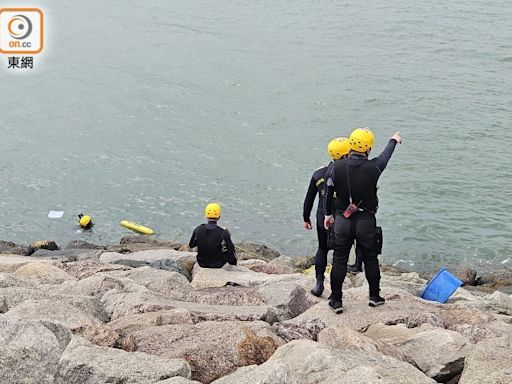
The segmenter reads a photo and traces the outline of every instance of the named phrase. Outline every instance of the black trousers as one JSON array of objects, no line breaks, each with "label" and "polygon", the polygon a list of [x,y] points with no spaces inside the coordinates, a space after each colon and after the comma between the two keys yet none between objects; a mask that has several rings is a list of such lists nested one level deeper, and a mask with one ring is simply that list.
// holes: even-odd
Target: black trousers
[{"label": "black trousers", "polygon": [[318,244],[318,248],[315,257],[315,270],[316,278],[323,280],[327,264],[327,255],[329,250],[328,245],[328,231],[324,227],[324,216],[317,215],[317,224],[316,226],[317,230]]},{"label": "black trousers", "polygon": [[351,218],[347,219],[343,217],[341,213],[337,214],[334,228],[335,238],[335,243],[333,259],[333,266],[331,272],[331,288],[333,300],[340,300],[342,296],[342,287],[347,271],[347,266],[350,250],[355,240],[361,251],[363,261],[365,265],[365,272],[366,278],[369,284],[370,296],[378,296],[380,289],[380,272],[378,258],[378,245],[376,239],[376,224],[375,215],[367,212],[356,212]]}]

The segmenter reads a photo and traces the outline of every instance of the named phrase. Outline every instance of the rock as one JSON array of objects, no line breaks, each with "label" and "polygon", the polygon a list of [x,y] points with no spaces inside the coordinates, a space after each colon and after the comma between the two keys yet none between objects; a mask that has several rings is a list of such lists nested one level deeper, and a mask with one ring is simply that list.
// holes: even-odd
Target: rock
[{"label": "rock", "polygon": [[280,347],[268,361],[257,367],[248,367],[240,369],[228,376],[216,380],[213,384],[265,383],[274,384],[302,384],[321,383],[326,384],[345,383],[364,384],[368,383],[391,384],[435,384],[433,380],[409,364],[384,355],[366,351],[347,351],[332,349],[322,344],[307,340],[297,340]]},{"label": "rock", "polygon": [[512,338],[508,337],[500,337],[498,338],[493,338],[479,342],[474,348],[466,357],[464,369],[460,379],[459,384],[478,384],[482,383],[491,384],[504,384],[512,382]]},{"label": "rock", "polygon": [[10,274],[0,274],[0,288],[18,287],[22,287],[27,288],[34,287],[34,286],[39,283],[35,281],[30,279],[26,279],[18,278]]},{"label": "rock", "polygon": [[262,363],[268,359],[282,342],[279,338],[272,333],[268,324],[261,322],[227,322],[204,322],[193,325],[168,325],[146,329],[132,334],[125,341],[125,349],[131,351],[140,351],[155,355],[171,358],[183,358],[190,363],[192,370],[192,378],[203,383],[209,383],[218,378],[232,372],[238,367]]},{"label": "rock", "polygon": [[[470,267],[452,266],[454,265],[446,267],[450,272],[462,281],[464,286],[468,285],[473,286],[477,284],[477,280],[476,277],[477,273],[475,269]],[[421,276],[429,282],[438,271],[431,271],[426,273]]]},{"label": "rock", "polygon": [[128,235],[121,238],[120,244],[124,245],[131,244],[146,244],[155,245],[161,247],[170,248],[174,249],[177,246],[181,246],[182,243],[167,240],[157,239],[150,237],[139,235]]},{"label": "rock", "polygon": [[489,274],[485,274],[478,278],[475,284],[490,288],[497,289],[501,287],[508,287],[512,286],[512,268],[504,268],[500,270],[496,270]]},{"label": "rock", "polygon": [[58,246],[55,241],[44,240],[40,240],[31,244],[30,247],[35,251],[42,249],[53,251],[61,249]]},{"label": "rock", "polygon": [[475,269],[467,267],[460,267],[458,268],[453,270],[452,273],[462,281],[464,285],[469,285],[473,286],[476,285],[476,279],[477,273]]},{"label": "rock", "polygon": [[101,321],[80,309],[67,303],[61,303],[46,299],[36,300],[32,299],[28,299],[7,312],[5,316],[10,319],[15,320],[33,321],[42,320],[61,323],[73,331],[84,327],[97,325],[101,324]]},{"label": "rock", "polygon": [[179,250],[183,246],[181,243],[172,241],[165,240],[161,240],[150,237],[138,235],[129,235],[122,238],[119,245],[107,245],[106,249],[111,252],[128,253],[136,252],[140,251],[160,249],[170,249]]},{"label": "rock", "polygon": [[195,302],[193,303],[223,306],[251,306],[266,305],[267,303],[265,297],[255,289],[241,286],[228,286],[224,287],[205,288],[189,291],[187,295],[183,297],[182,301]]},{"label": "rock", "polygon": [[268,263],[251,266],[250,269],[256,272],[259,272],[269,274],[290,274],[295,273],[296,269],[292,267],[287,265],[276,263],[270,262]]},{"label": "rock", "polygon": [[320,332],[327,327],[324,321],[320,319],[310,319],[308,320],[301,320],[296,322],[290,323],[279,323],[273,326],[277,334],[277,335],[287,342],[294,340],[306,339],[316,341]]},{"label": "rock", "polygon": [[19,268],[24,265],[34,261],[33,257],[13,255],[0,254],[0,273],[10,273],[14,272]]},{"label": "rock", "polygon": [[110,263],[122,265],[131,268],[137,268],[146,266],[150,266],[150,263],[146,261],[137,260],[123,259],[118,259],[120,260],[115,260]]},{"label": "rock", "polygon": [[[410,293],[415,296],[420,296],[421,291],[423,290],[427,282],[428,281],[420,277],[418,273],[414,272],[410,272],[398,273],[394,272],[392,273],[383,273],[381,280],[381,285],[402,289]],[[365,278],[363,273],[358,274],[359,279]],[[363,282],[363,285],[367,286],[366,278]]]},{"label": "rock", "polygon": [[254,266],[261,266],[267,264],[267,262],[263,260],[257,259],[249,259],[245,260],[241,260],[237,262],[237,265],[240,266],[245,267],[250,269],[251,268]]},{"label": "rock", "polygon": [[128,254],[123,254],[112,252],[104,252],[99,259],[103,262],[109,263],[113,262],[117,260],[132,260],[145,261],[150,263],[156,261],[167,259],[176,260],[183,257],[190,256],[196,256],[196,252],[181,252],[171,249],[157,249],[153,250],[149,250],[136,252]]},{"label": "rock", "polygon": [[157,260],[152,262],[142,260],[122,259],[112,261],[112,263],[121,265],[126,266],[131,268],[150,267],[158,269],[169,271],[173,271],[181,274],[185,276],[189,281],[192,279],[190,271],[188,270],[189,266],[185,264],[179,262],[178,260],[168,259]]},{"label": "rock", "polygon": [[162,381],[158,381],[157,383],[154,384],[201,384],[201,383],[197,381],[193,381],[182,377],[175,377],[173,378],[167,379]]},{"label": "rock", "polygon": [[416,362],[418,368],[428,376],[439,382],[446,382],[462,372],[466,353],[471,349],[471,345],[468,339],[456,332],[440,328],[435,328],[427,324],[424,324],[416,328],[408,328],[402,324],[391,326],[376,324],[370,326],[364,334],[370,337],[395,346],[401,352],[406,356]]},{"label": "rock", "polygon": [[[300,256],[296,257],[284,256],[280,256],[268,262],[267,266],[268,270],[272,271],[274,269],[278,272],[269,272],[272,273],[288,273],[301,272],[306,269],[310,268],[314,263],[314,257],[310,256]],[[280,272],[279,266],[283,272]],[[270,273],[266,272],[264,273]]]},{"label": "rock", "polygon": [[468,307],[472,307],[487,311],[495,314],[506,315],[512,315],[512,298],[508,295],[499,291],[495,291],[490,295],[475,295],[476,292],[470,292],[460,287],[449,300],[448,303],[461,303]]},{"label": "rock", "polygon": [[125,286],[125,289],[121,290],[114,289],[104,294],[101,300],[111,320],[115,320],[124,316],[133,314],[175,309],[174,300],[166,295],[152,291],[140,285],[133,284]]},{"label": "rock", "polygon": [[192,275],[192,271],[196,262],[196,256],[194,255],[188,255],[190,256],[185,256],[179,257],[176,261],[179,266],[180,266],[190,274],[190,276]]},{"label": "rock", "polygon": [[51,308],[43,309],[42,315],[47,311],[51,316],[51,311],[54,310],[65,316],[65,310],[58,307],[62,304],[73,307],[87,314],[87,316],[96,318],[103,322],[108,321],[108,317],[101,303],[97,298],[73,294],[60,294],[39,289],[15,288],[5,288],[0,290],[0,302],[4,300],[9,311],[29,300],[41,301],[46,300]]},{"label": "rock", "polygon": [[30,256],[34,251],[30,246],[18,245],[12,242],[2,241],[0,239],[0,254],[9,254],[13,255]]},{"label": "rock", "polygon": [[324,329],[318,334],[318,342],[326,345],[332,348],[348,351],[365,351],[378,354],[379,353],[408,363],[416,366],[416,362],[411,358],[402,353],[394,346],[379,340],[372,338],[343,326],[337,326]]},{"label": "rock", "polygon": [[121,345],[125,337],[132,333],[148,328],[159,326],[175,324],[187,324],[192,325],[194,323],[190,312],[184,309],[173,309],[164,311],[144,313],[140,314],[130,314],[119,318],[108,323],[108,325],[114,332],[120,336],[119,344]]},{"label": "rock", "polygon": [[273,250],[266,246],[261,244],[247,243],[236,243],[235,246],[238,260],[255,259],[259,259],[263,260],[268,261],[272,260],[280,256],[279,252]]},{"label": "rock", "polygon": [[196,288],[223,287],[228,282],[234,282],[242,286],[255,287],[265,284],[281,281],[291,281],[303,278],[300,274],[276,275],[271,275],[255,272],[243,267],[227,265],[221,268],[215,269],[202,268],[196,264],[193,271],[192,286]]},{"label": "rock", "polygon": [[443,324],[441,313],[444,305],[433,302],[429,302],[418,298],[401,289],[382,287],[381,294],[386,300],[386,304],[377,308],[368,307],[368,292],[366,287],[348,289],[344,292],[343,305],[344,311],[342,315],[337,315],[331,310],[326,302],[322,302],[313,306],[302,314],[293,319],[282,322],[281,327],[294,327],[307,321],[320,319],[327,326],[343,325],[355,331],[363,331],[369,326],[376,323],[382,323],[391,325],[402,324],[412,328],[427,323],[441,328]]},{"label": "rock", "polygon": [[152,384],[157,381],[176,376],[190,378],[190,367],[185,361],[176,359],[169,359],[153,356],[138,352],[130,353],[121,350],[96,346],[82,338],[74,337],[62,354],[55,384],[84,383],[90,384],[111,383],[138,384]]},{"label": "rock", "polygon": [[177,299],[182,298],[187,293],[192,290],[192,286],[185,276],[179,273],[169,271],[159,270],[149,267],[143,267],[134,269],[126,271],[119,271],[111,274],[111,276],[118,278],[126,278],[155,292],[161,293]]},{"label": "rock", "polygon": [[83,337],[92,343],[99,346],[112,347],[116,346],[117,343],[121,336],[111,328],[109,326],[101,324],[102,325],[90,325],[79,328],[75,330],[75,333]]},{"label": "rock", "polygon": [[73,240],[68,242],[64,248],[65,249],[84,249],[105,250],[105,247],[103,246],[92,244],[82,240]]},{"label": "rock", "polygon": [[54,251],[43,249],[39,249],[30,256],[40,259],[45,259],[56,260],[65,262],[70,261],[75,261],[87,259],[99,259],[99,258],[103,252],[102,250],[88,249],[70,249],[54,250]]},{"label": "rock", "polygon": [[295,257],[291,257],[291,262],[292,264],[297,270],[302,271],[307,269],[314,265],[315,261],[315,257],[313,256],[293,256]]},{"label": "rock", "polygon": [[65,271],[72,276],[76,277],[78,279],[82,279],[87,278],[101,272],[122,271],[129,270],[130,268],[124,266],[113,264],[108,264],[92,259],[79,260],[81,261],[69,262],[61,263],[59,267]]},{"label": "rock", "polygon": [[14,321],[0,314],[0,376],[2,383],[26,383],[53,384],[58,368],[60,356],[71,338],[70,332],[61,325],[45,322],[28,322]]},{"label": "rock", "polygon": [[[275,307],[279,310],[279,320],[286,320],[298,316],[316,304],[323,300],[311,295],[309,286],[313,286],[313,279],[300,279],[302,280],[275,282],[261,285],[257,290],[265,299],[268,304]],[[328,290],[326,290],[324,296],[328,297]]]},{"label": "rock", "polygon": [[233,321],[237,320],[242,321],[264,321],[270,324],[275,323],[278,319],[278,312],[276,308],[266,305],[248,306],[242,305],[238,306],[222,305],[215,305],[201,304],[186,302],[179,302],[177,301],[172,303],[178,308],[185,309],[189,311],[194,323],[198,323],[204,321]]},{"label": "rock", "polygon": [[76,280],[75,278],[64,271],[54,266],[47,262],[32,262],[23,265],[14,272],[14,276],[25,279],[37,279],[40,283],[53,284],[59,284],[66,281],[72,280]]},{"label": "rock", "polygon": [[125,282],[121,279],[110,276],[107,274],[96,274],[78,281],[68,281],[56,286],[52,285],[43,285],[39,287],[40,291],[51,293],[66,295],[80,295],[93,296],[99,299],[101,299],[105,293],[115,289],[118,290],[123,290],[125,286]]},{"label": "rock", "polygon": [[192,281],[192,277],[191,274],[188,269],[183,267],[177,260],[169,259],[161,259],[163,260],[158,260],[151,263],[150,264],[151,268],[161,269],[161,270],[178,272],[186,277],[188,281]]}]

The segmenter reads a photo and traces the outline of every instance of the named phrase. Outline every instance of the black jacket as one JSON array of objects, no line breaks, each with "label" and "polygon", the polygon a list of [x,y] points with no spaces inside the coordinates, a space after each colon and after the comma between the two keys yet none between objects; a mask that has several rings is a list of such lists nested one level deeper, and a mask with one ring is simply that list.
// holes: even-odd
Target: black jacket
[{"label": "black jacket", "polygon": [[326,190],[325,185],[327,166],[324,166],[319,168],[313,173],[308,189],[307,193],[304,200],[303,209],[303,218],[304,222],[310,222],[310,216],[314,203],[317,193],[319,198],[317,212],[317,216],[321,216],[323,218],[324,215]]},{"label": "black jacket", "polygon": [[[335,200],[335,207],[336,211],[343,211],[350,204],[350,194],[354,204],[359,204],[359,208],[370,213],[376,213],[378,208],[377,187],[377,183],[380,176],[384,170],[395,148],[397,142],[393,139],[391,139],[383,152],[377,157],[370,160],[363,154],[351,153],[348,158],[335,161],[334,166],[330,167],[328,176],[326,174],[327,182],[326,207],[325,205],[326,216],[334,213],[333,204]],[[336,199],[333,198],[335,192],[336,194]]]},{"label": "black jacket", "polygon": [[230,232],[226,229],[222,228],[212,221],[207,224],[202,224],[195,228],[189,243],[190,248],[198,247],[197,262],[201,267],[210,268],[220,268],[227,262],[235,266],[237,262],[234,245],[230,237]]}]

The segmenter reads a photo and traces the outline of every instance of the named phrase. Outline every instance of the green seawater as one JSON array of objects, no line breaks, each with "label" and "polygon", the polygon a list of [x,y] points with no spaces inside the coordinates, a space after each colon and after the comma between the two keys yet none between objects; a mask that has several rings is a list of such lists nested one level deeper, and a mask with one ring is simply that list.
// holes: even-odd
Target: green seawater
[{"label": "green seawater", "polygon": [[[512,152],[512,8],[507,1],[466,0],[417,2],[400,0],[352,1],[119,1],[82,0],[64,3],[43,0],[40,5],[46,13],[46,50],[35,58],[35,68],[21,73],[7,70],[7,56],[0,57],[0,238],[24,243],[48,237],[62,244],[73,238],[102,243],[114,242],[129,232],[118,225],[123,218],[155,227],[161,237],[187,241],[194,226],[201,222],[204,204],[213,200],[223,204],[223,224],[230,228],[235,241],[259,241],[290,255],[315,254],[317,233],[302,229],[302,203],[312,172],[328,160],[324,147],[331,138],[349,134],[354,127],[369,126],[378,136],[374,153],[379,153],[397,129],[404,137],[380,180],[378,220],[384,231],[383,263],[422,269],[449,263],[490,268],[512,264]],[[77,233],[75,216],[81,212],[92,214],[96,223],[94,234]],[[66,211],[62,220],[47,219],[49,209]],[[27,5],[16,0],[9,5]]]}]

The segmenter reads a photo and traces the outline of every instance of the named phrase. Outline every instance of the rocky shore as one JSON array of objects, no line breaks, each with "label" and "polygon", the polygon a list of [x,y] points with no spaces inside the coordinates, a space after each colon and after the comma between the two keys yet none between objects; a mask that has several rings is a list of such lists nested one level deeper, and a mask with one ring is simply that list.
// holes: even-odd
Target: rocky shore
[{"label": "rocky shore", "polygon": [[344,288],[344,313],[336,316],[327,306],[328,289],[320,299],[309,294],[315,276],[304,272],[312,265],[313,257],[286,257],[262,245],[237,244],[239,265],[216,269],[204,269],[195,264],[195,254],[179,243],[129,235],[117,245],[102,247],[75,240],[62,248],[50,241],[41,241],[25,246],[0,241],[0,383],[174,384],[197,383],[233,384],[394,383],[512,383],[512,271],[506,270],[480,276],[468,267],[453,270],[465,283],[446,304],[425,301],[417,296],[430,276],[383,266],[382,292],[386,305],[371,309],[367,303],[368,288],[363,274],[349,275]]}]

